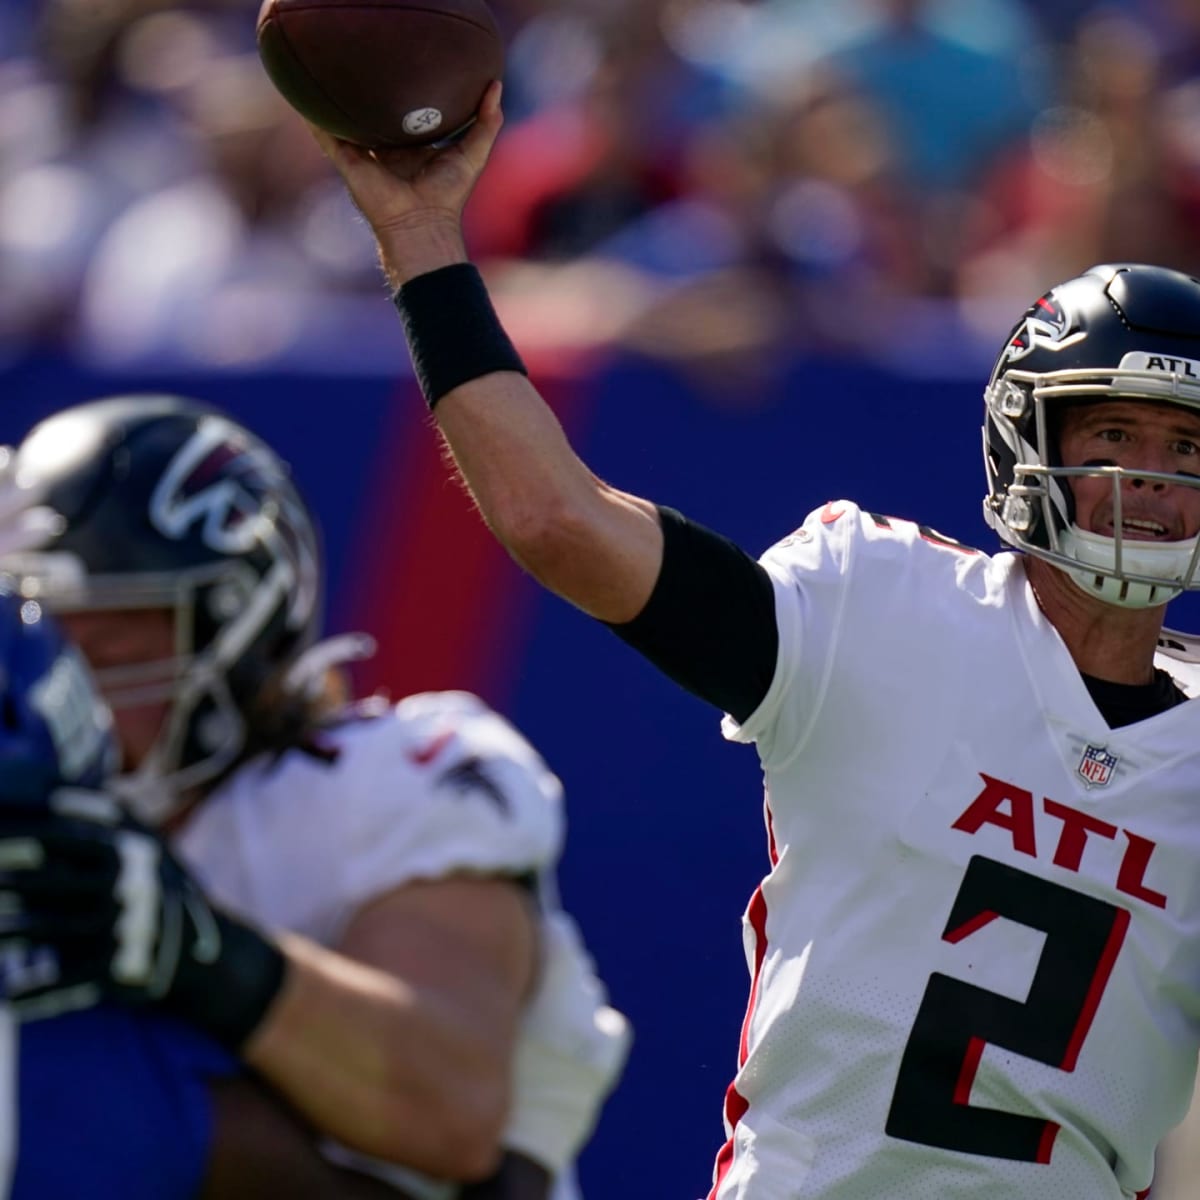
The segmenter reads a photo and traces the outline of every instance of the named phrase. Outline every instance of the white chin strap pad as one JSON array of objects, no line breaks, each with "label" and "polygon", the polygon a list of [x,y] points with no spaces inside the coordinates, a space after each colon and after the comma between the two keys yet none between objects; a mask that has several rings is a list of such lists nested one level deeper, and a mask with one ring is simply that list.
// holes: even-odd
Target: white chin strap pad
[{"label": "white chin strap pad", "polygon": [[[1121,575],[1117,574],[1117,540],[1086,531],[1072,524],[1061,536],[1061,551],[1080,565],[1075,568],[1066,568],[1067,573],[1082,590],[1116,606],[1137,609],[1163,606],[1182,592],[1187,571],[1197,545],[1197,538],[1179,542],[1149,542],[1121,538]],[[1162,582],[1137,582],[1128,580],[1127,575],[1146,576]]]}]

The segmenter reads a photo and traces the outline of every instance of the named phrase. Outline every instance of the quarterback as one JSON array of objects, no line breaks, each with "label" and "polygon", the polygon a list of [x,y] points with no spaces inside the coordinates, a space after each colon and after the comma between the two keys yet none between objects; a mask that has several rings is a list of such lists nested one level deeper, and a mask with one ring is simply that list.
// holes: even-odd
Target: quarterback
[{"label": "quarterback", "polygon": [[1150,1186],[1156,1143],[1186,1112],[1200,1037],[1200,839],[1193,642],[1162,629],[1165,603],[1200,582],[1200,282],[1164,268],[1101,266],[1041,297],[1011,332],[985,391],[986,519],[1012,550],[989,557],[915,523],[833,499],[755,562],[735,545],[669,509],[611,487],[582,465],[528,379],[465,252],[458,217],[502,123],[495,85],[471,134],[441,152],[370,154],[316,132],[374,231],[424,394],[484,517],[515,558],[544,584],[610,627],[682,685],[724,710],[726,737],[755,744],[765,773],[770,870],[748,904],[743,925],[751,988],[710,1200],[1040,1197],[1071,1200],[1132,1197]]},{"label": "quarterback", "polygon": [[[626,1021],[607,1001],[575,926],[556,901],[553,874],[564,834],[560,783],[525,739],[473,695],[440,692],[391,702],[348,700],[335,666],[364,651],[361,637],[319,640],[322,581],[318,532],[283,463],[266,444],[216,410],[174,396],[124,396],[66,409],[35,428],[17,449],[17,469],[63,519],[63,530],[43,549],[5,560],[16,587],[57,612],[89,661],[112,710],[123,753],[122,771],[110,785],[136,817],[165,834],[154,859],[174,884],[186,879],[187,971],[224,960],[228,942],[259,963],[270,952],[280,962],[243,1010],[244,972],[228,969],[212,983],[177,987],[169,969],[127,985],[118,941],[122,930],[148,922],[156,961],[177,941],[170,917],[120,845],[121,877],[75,878],[69,896],[57,883],[60,863],[98,861],[114,835],[79,825],[48,831],[41,861],[15,873],[9,891],[54,946],[91,948],[80,984],[119,1002],[159,1005],[212,1032],[212,1006],[239,1011],[239,1020],[214,1031],[328,1139],[331,1159],[376,1176],[411,1200],[572,1200],[572,1164],[622,1068],[630,1037]],[[91,910],[110,914],[88,941],[79,934]],[[216,921],[194,918],[211,900]],[[0,851],[16,837],[0,828]]]}]

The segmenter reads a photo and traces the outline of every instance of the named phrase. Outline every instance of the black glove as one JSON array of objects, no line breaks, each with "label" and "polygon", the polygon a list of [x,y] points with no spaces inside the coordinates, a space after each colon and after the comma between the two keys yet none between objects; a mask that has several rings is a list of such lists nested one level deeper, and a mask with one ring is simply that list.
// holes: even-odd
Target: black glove
[{"label": "black glove", "polygon": [[21,1019],[34,1019],[93,1005],[105,999],[133,1005],[152,1004],[179,1016],[236,1050],[255,1029],[284,982],[285,960],[278,948],[261,933],[215,908],[157,835],[133,821],[112,798],[102,793],[60,790],[43,810],[0,810],[0,976],[6,996]]}]

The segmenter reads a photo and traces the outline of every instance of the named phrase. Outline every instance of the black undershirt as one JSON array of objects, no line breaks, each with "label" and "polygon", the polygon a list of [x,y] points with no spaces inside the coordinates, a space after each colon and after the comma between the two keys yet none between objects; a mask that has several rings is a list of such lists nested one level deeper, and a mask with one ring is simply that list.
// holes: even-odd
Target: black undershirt
[{"label": "black undershirt", "polygon": [[1148,718],[1184,702],[1186,698],[1168,673],[1156,668],[1153,681],[1144,685],[1130,685],[1101,680],[1085,674],[1082,678],[1094,702],[1110,728],[1119,728]]},{"label": "black undershirt", "polygon": [[[743,722],[762,704],[774,676],[778,647],[773,584],[765,569],[732,541],[668,508],[658,507],[664,538],[663,559],[659,577],[645,608],[633,621],[609,628],[687,690]],[[1117,684],[1083,675],[1086,687],[1111,729],[1132,724],[1174,707],[1186,699],[1166,671],[1156,670],[1154,680],[1148,685]]]}]

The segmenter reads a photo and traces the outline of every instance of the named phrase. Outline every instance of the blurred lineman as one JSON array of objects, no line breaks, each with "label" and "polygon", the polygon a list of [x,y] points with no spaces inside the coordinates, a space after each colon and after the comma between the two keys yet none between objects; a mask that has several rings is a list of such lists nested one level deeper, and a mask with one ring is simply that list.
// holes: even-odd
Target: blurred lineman
[{"label": "blurred lineman", "polygon": [[373,155],[317,134],[374,230],[426,398],[488,524],[516,559],[547,586],[605,623],[684,686],[726,711],[725,736],[756,744],[765,772],[771,870],[746,909],[746,950],[753,982],[711,1195],[716,1200],[1039,1196],[1067,1200],[1131,1197],[1150,1185],[1156,1143],[1184,1114],[1195,1074],[1200,1016],[1200,825],[1195,818],[1200,752],[1195,734],[1196,642],[1162,632],[1163,604],[1196,581],[1200,525],[1200,283],[1166,269],[1101,267],[1041,298],[1015,327],[986,390],[987,519],[1016,550],[989,558],[917,525],[831,501],[756,563],[728,540],[596,478],[571,450],[496,319],[478,274],[467,262],[458,219],[502,123],[495,85],[466,139],[442,151]]},{"label": "blurred lineman", "polygon": [[[308,1130],[239,1070],[237,1062],[225,1049],[186,1025],[153,1011],[104,1005],[21,1026],[17,1078],[17,1041],[7,1009],[0,1016],[0,1195],[16,1200],[74,1200],[81,1196],[127,1200],[264,1200],[281,1194],[313,1200],[361,1200],[393,1194],[376,1182],[335,1169],[319,1156]],[[118,813],[113,802],[97,791],[118,763],[109,712],[92,687],[85,664],[40,606],[0,591],[0,803],[8,816],[23,810],[33,821],[69,821],[71,811]],[[49,527],[12,483],[11,471],[0,465],[0,550],[14,551]],[[8,946],[1,966],[5,983],[19,990],[25,977],[55,970],[52,954],[35,943],[22,951]]]},{"label": "blurred lineman", "polygon": [[[623,1064],[629,1036],[625,1019],[608,1005],[573,924],[554,901],[553,872],[563,837],[560,785],[527,741],[477,698],[454,692],[348,704],[335,665],[363,652],[362,637],[318,642],[323,584],[317,531],[282,462],[270,448],[222,414],[178,397],[130,396],[84,404],[44,421],[17,448],[17,471],[65,519],[66,530],[45,549],[6,560],[24,593],[55,609],[89,661],[115,714],[125,772],[111,784],[137,818],[163,829],[186,870],[162,852],[170,874],[188,879],[186,981],[156,967],[132,989],[121,977],[122,955],[111,955],[113,919],[98,923],[84,982],[120,1001],[156,1002],[220,1037],[331,1141],[331,1158],[378,1175],[413,1199],[571,1200],[572,1164]],[[46,868],[23,871],[9,886],[60,949],[80,943],[69,922],[110,901],[107,876],[67,896],[49,873],[64,861],[87,859],[110,834],[77,826],[46,839]],[[193,919],[207,894],[223,908],[215,922]],[[160,918],[156,955],[173,942],[169,921]],[[279,932],[263,936],[242,920]]]}]

